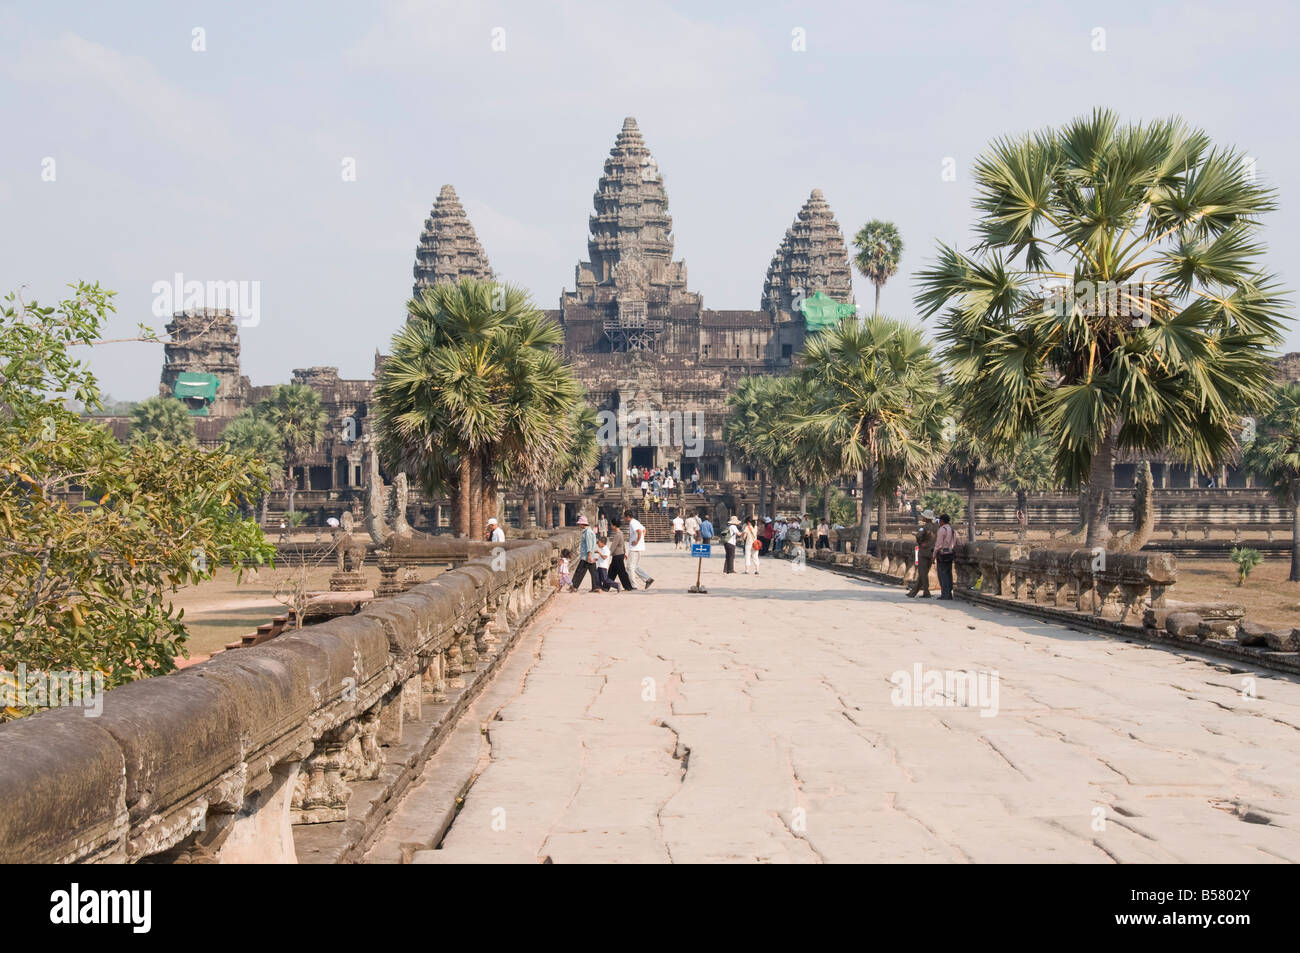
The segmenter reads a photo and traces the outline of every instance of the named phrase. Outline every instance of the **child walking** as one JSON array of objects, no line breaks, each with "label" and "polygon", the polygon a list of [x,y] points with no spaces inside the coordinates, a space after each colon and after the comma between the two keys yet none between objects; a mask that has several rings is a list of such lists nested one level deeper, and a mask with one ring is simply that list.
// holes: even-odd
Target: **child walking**
[{"label": "child walking", "polygon": [[571,554],[570,550],[566,548],[561,550],[557,576],[556,591],[558,592],[571,585],[571,576],[569,562]]}]

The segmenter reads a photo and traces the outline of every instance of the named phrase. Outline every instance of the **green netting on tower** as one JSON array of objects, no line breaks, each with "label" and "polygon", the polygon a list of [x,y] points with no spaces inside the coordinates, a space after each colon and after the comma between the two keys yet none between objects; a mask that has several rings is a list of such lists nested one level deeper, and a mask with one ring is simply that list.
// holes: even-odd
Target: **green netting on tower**
[{"label": "green netting on tower", "polygon": [[838,324],[842,319],[854,316],[857,308],[851,304],[842,304],[824,293],[819,291],[803,300],[801,309],[805,319],[805,324],[807,332],[815,332]]}]

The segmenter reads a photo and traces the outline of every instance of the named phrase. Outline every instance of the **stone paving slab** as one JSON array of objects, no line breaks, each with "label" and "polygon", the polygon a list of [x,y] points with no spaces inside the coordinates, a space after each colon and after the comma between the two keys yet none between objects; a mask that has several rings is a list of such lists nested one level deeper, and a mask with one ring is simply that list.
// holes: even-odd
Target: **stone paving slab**
[{"label": "stone paving slab", "polygon": [[[563,595],[509,661],[511,688],[495,695],[479,773],[439,848],[414,851],[417,863],[504,862],[1017,862],[1066,863],[1279,862],[1300,860],[1300,682],[1276,673],[1230,671],[1223,661],[1127,643],[986,606],[906,599],[902,590],[820,569],[764,560],[762,576],[722,576],[720,559],[705,564],[706,595],[688,594],[697,563],[654,543],[642,564],[657,580],[650,592]],[[901,689],[891,678],[917,673],[939,679],[932,694]],[[989,681],[996,671],[996,693],[961,698],[969,673]]]}]

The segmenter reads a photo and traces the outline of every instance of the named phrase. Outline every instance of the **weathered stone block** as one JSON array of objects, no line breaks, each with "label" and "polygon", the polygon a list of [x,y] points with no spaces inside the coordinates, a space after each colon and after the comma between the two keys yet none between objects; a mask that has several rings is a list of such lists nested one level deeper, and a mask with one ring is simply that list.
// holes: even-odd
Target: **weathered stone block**
[{"label": "weathered stone block", "polygon": [[1218,641],[1228,641],[1236,639],[1238,629],[1238,625],[1234,620],[1215,619],[1213,620],[1202,620],[1197,629],[1197,636],[1202,639]]},{"label": "weathered stone block", "polygon": [[1243,646],[1261,646],[1266,644],[1266,636],[1273,631],[1270,627],[1254,622],[1244,620],[1238,625],[1237,639]]},{"label": "weathered stone block", "polygon": [[1171,635],[1182,638],[1197,638],[1199,634],[1199,627],[1202,621],[1198,614],[1190,612],[1172,612],[1166,618],[1166,631]]},{"label": "weathered stone block", "polygon": [[1265,633],[1265,644],[1270,651],[1283,652],[1295,652],[1300,651],[1300,629],[1292,628],[1288,630],[1272,631]]},{"label": "weathered stone block", "polygon": [[58,863],[87,858],[123,861],[123,841],[128,823],[123,755],[114,738],[77,709],[47,711],[4,726],[0,734],[0,863]]}]

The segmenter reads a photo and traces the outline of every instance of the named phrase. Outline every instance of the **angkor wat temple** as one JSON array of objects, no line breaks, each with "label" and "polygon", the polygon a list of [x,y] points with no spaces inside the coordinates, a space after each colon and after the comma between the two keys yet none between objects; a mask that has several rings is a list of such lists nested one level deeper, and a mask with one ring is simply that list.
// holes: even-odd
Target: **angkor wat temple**
[{"label": "angkor wat temple", "polygon": [[[710,310],[689,284],[685,261],[673,261],[674,240],[664,179],[633,118],[626,118],[599,176],[588,223],[587,259],[576,264],[573,289],[561,292],[558,308],[546,312],[563,327],[566,354],[595,408],[631,421],[654,420],[648,439],[623,441],[605,451],[599,466],[618,483],[629,466],[674,465],[687,476],[697,467],[704,481],[737,481],[752,477],[733,466],[721,438],[727,398],[743,375],[789,373],[820,302],[848,313],[853,303],[849,257],[844,237],[820,189],[814,189],[779,242],[765,274],[757,310]],[[215,443],[232,415],[263,397],[271,387],[253,385],[240,374],[238,328],[229,312],[178,312],[169,327],[160,391],[187,401],[202,443]],[[366,430],[373,379],[341,380],[335,367],[295,369],[293,379],[317,389],[331,418],[323,444],[298,475],[301,490],[346,491],[363,485],[361,437]],[[453,187],[444,184],[423,227],[415,254],[413,295],[432,284],[468,276],[491,280],[495,274]],[[1157,487],[1203,487],[1210,476],[1218,486],[1248,486],[1246,475],[1226,465],[1219,474],[1199,475],[1174,462],[1155,460],[1152,465]],[[1300,380],[1300,354],[1278,359],[1278,377]],[[1131,486],[1135,459],[1122,459],[1116,466],[1116,486]],[[384,358],[375,352],[376,372]]]},{"label": "angkor wat temple", "polygon": [[[851,273],[844,237],[820,190],[814,189],[780,241],[767,270],[757,311],[706,310],[701,294],[690,290],[685,261],[673,261],[672,223],[663,178],[634,120],[626,118],[599,178],[589,221],[588,259],[575,266],[574,290],[561,293],[559,308],[546,312],[564,328],[566,354],[597,410],[660,422],[638,446],[623,445],[607,450],[600,467],[618,479],[630,465],[674,465],[688,475],[696,466],[705,480],[744,479],[728,459],[721,437],[727,397],[742,375],[788,372],[805,338],[805,316],[798,306],[819,292],[840,304],[852,304]],[[238,330],[231,315],[209,311],[177,313],[169,327],[160,392],[185,399],[194,414],[201,442],[216,442],[229,417],[263,397],[270,387],[254,387],[240,374]],[[373,380],[342,380],[332,366],[294,370],[294,380],[317,388],[332,419],[325,442],[300,475],[303,490],[343,490],[361,485],[360,437],[364,430]],[[468,277],[492,279],[495,274],[453,187],[444,184],[421,233],[415,255],[413,295],[434,283]],[[376,371],[384,359],[376,352]]]}]

